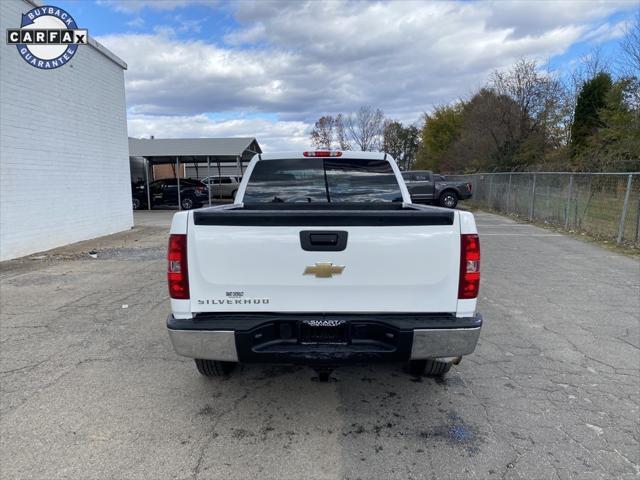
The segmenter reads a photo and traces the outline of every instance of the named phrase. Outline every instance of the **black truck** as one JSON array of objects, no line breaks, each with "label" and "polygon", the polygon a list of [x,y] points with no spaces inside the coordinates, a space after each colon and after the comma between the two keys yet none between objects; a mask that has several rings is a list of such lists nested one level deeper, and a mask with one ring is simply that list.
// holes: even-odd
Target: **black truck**
[{"label": "black truck", "polygon": [[444,176],[436,174],[430,171],[404,171],[402,174],[413,203],[434,203],[447,208],[455,208],[459,200],[463,200],[471,198],[472,194],[472,184],[467,182],[449,181]]}]

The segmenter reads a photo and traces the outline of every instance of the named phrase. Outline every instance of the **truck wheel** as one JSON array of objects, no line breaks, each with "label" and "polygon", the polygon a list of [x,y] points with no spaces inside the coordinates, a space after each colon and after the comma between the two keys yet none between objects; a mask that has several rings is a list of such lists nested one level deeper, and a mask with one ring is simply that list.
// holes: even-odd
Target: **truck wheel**
[{"label": "truck wheel", "polygon": [[424,375],[431,376],[444,376],[450,369],[452,364],[435,360],[429,359],[427,360],[411,360],[408,364],[408,370],[411,375],[416,376],[420,376]]},{"label": "truck wheel", "polygon": [[218,377],[227,376],[233,371],[237,364],[234,362],[228,362],[211,360],[201,359],[195,359],[196,366],[200,374],[204,376],[211,377]]},{"label": "truck wheel", "polygon": [[137,198],[133,198],[132,200],[132,204],[133,210],[137,210],[141,208],[141,203],[139,199]]},{"label": "truck wheel", "polygon": [[458,202],[458,196],[455,192],[451,191],[446,191],[439,197],[439,202],[440,206],[448,208],[452,208],[452,209],[456,207]]}]

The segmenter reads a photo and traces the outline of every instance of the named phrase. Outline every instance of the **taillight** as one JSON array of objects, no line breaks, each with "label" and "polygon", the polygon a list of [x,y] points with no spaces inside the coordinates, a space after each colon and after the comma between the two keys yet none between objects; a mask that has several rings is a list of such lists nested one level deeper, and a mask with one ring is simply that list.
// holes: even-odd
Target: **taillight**
[{"label": "taillight", "polygon": [[473,189],[472,191],[472,185],[471,183],[467,183],[467,187],[469,192],[472,193]]},{"label": "taillight", "polygon": [[339,157],[343,154],[342,153],[341,151],[334,151],[325,150],[321,151],[306,151],[302,153],[306,157]]},{"label": "taillight", "polygon": [[478,234],[461,234],[461,241],[460,271],[459,284],[459,288],[458,299],[470,299],[477,298],[479,289],[480,273],[480,246]]},{"label": "taillight", "polygon": [[174,299],[190,299],[187,266],[187,236],[184,234],[171,234],[169,238],[167,257],[168,264],[167,277],[170,297]]}]

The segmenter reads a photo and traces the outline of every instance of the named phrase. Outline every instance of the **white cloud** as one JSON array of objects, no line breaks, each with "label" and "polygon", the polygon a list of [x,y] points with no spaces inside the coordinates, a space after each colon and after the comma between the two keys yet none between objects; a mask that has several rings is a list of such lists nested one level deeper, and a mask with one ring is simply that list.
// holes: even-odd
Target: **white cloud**
[{"label": "white cloud", "polygon": [[[201,112],[242,109],[249,105],[254,106],[256,97],[268,95],[272,102],[277,95],[277,84],[271,79],[262,55],[243,51],[234,51],[197,41],[183,42],[175,40],[167,29],[152,35],[119,35],[99,38],[101,42],[124,57],[130,65],[127,74],[127,97],[130,106],[134,106],[137,112],[154,113],[197,113]],[[270,59],[271,63],[287,64],[287,54],[276,53]],[[282,74],[279,70],[274,72],[276,76]]]},{"label": "white cloud", "polygon": [[188,138],[211,137],[256,137],[264,151],[301,150],[309,148],[309,125],[303,122],[289,121],[278,121],[274,122],[262,119],[239,119],[219,121],[212,120],[203,114],[187,116],[146,115],[130,114],[128,120],[129,136],[140,138],[148,138],[152,135],[158,138]]},{"label": "white cloud", "polygon": [[592,22],[604,19],[616,11],[623,10],[632,10],[638,7],[632,1],[624,0],[574,0],[552,1],[526,0],[513,2],[495,1],[490,4],[486,4],[490,9],[487,19],[487,28],[509,28],[513,30],[512,36],[517,37],[532,35],[539,35],[549,30],[560,28],[570,25],[588,25]]},{"label": "white cloud", "polygon": [[[258,127],[275,139],[293,125],[306,129],[320,114],[352,111],[365,103],[381,108],[391,117],[412,123],[433,106],[466,96],[485,81],[492,69],[509,67],[523,55],[544,60],[565,52],[574,42],[611,36],[607,17],[617,9],[630,7],[630,1],[622,7],[612,2],[460,2],[292,2],[244,1],[232,5],[232,13],[241,26],[225,35],[223,44],[180,40],[170,28],[144,35],[109,35],[99,39],[127,62],[127,98],[137,130],[141,122],[159,118],[164,129],[176,118],[197,132],[222,126],[203,122],[199,114],[206,112],[235,111],[275,112],[282,121],[266,131],[266,120],[257,123],[230,121],[225,125],[244,129],[248,126]],[[188,0],[173,0],[150,8],[178,8]],[[295,134],[291,134],[291,146],[300,144]],[[147,2],[136,1],[137,9],[147,7]],[[282,140],[272,140],[274,145],[282,146]]]},{"label": "white cloud", "polygon": [[628,23],[626,19],[613,24],[608,22],[603,24],[587,33],[584,38],[594,43],[598,43],[605,42],[612,39],[617,39],[623,37]]},{"label": "white cloud", "polygon": [[140,16],[136,16],[131,20],[127,22],[127,26],[128,26],[132,28],[139,28],[144,26],[145,22],[145,20]]}]

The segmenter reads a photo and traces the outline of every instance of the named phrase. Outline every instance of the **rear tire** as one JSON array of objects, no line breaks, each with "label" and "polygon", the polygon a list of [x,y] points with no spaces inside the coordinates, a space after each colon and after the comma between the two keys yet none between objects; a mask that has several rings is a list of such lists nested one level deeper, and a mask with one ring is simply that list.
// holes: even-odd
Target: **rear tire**
[{"label": "rear tire", "polygon": [[416,376],[423,376],[423,375],[435,377],[443,377],[450,369],[452,364],[447,362],[443,362],[431,359],[426,360],[410,360],[408,363],[408,370],[411,375]]},{"label": "rear tire", "polygon": [[219,377],[228,376],[235,368],[237,364],[234,362],[227,362],[211,360],[201,359],[195,359],[195,363],[199,373],[204,376],[209,377]]},{"label": "rear tire", "polygon": [[195,203],[192,198],[186,197],[182,199],[181,200],[181,205],[183,210],[189,210],[195,207]]},{"label": "rear tire", "polygon": [[137,198],[133,198],[132,200],[132,204],[133,210],[137,210],[141,208],[142,205],[141,204],[140,200]]},{"label": "rear tire", "polygon": [[456,207],[458,202],[458,195],[453,191],[446,191],[439,197],[439,202],[440,206],[447,208],[451,208],[452,209]]}]

